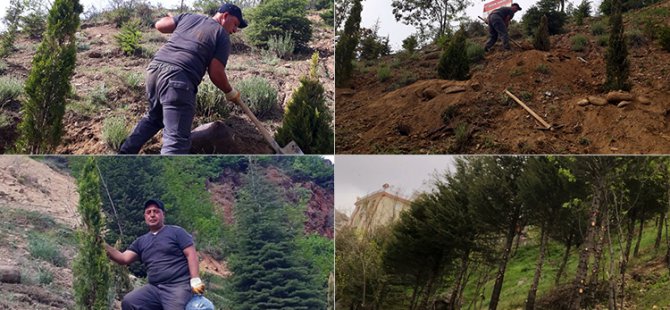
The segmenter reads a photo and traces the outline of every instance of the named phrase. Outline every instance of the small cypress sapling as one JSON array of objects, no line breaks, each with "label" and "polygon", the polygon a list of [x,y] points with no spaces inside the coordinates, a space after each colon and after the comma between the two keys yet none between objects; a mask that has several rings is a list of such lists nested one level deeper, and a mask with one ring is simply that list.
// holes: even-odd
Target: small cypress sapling
[{"label": "small cypress sapling", "polygon": [[83,167],[78,182],[79,201],[78,210],[82,219],[82,226],[78,233],[79,247],[73,266],[75,298],[77,309],[108,309],[108,297],[110,286],[111,273],[108,259],[107,259],[102,239],[99,237],[105,227],[105,220],[101,211],[102,203],[100,195],[100,181],[93,157],[89,157]]},{"label": "small cypress sapling", "polygon": [[629,62],[627,56],[627,48],[624,33],[624,27],[622,19],[622,7],[621,0],[612,0],[612,12],[610,18],[611,33],[610,34],[608,47],[605,58],[606,64],[606,81],[603,87],[606,90],[630,90],[630,85],[628,81],[629,71]]},{"label": "small cypress sapling", "polygon": [[355,56],[356,48],[359,42],[359,34],[361,18],[361,13],[362,9],[361,0],[353,0],[353,4],[348,17],[345,23],[344,30],[336,46],[335,60],[336,80],[336,87],[342,87],[346,85],[351,78],[353,67],[352,61],[354,60]]},{"label": "small cypress sapling", "polygon": [[311,154],[332,154],[334,142],[332,129],[330,125],[332,117],[325,103],[324,89],[317,77],[318,53],[313,53],[310,75],[301,78],[300,85],[293,94],[287,106],[281,128],[279,128],[275,137],[278,143],[284,145],[293,140],[300,146],[304,153]]},{"label": "small cypress sapling", "polygon": [[549,51],[550,49],[549,29],[548,26],[547,16],[543,15],[540,21],[540,24],[535,35],[533,45],[535,49],[543,51]]},{"label": "small cypress sapling", "polygon": [[461,80],[465,80],[468,78],[469,70],[469,61],[466,46],[466,38],[464,29],[460,29],[455,35],[442,55],[439,62],[438,69],[438,76],[443,79]]}]

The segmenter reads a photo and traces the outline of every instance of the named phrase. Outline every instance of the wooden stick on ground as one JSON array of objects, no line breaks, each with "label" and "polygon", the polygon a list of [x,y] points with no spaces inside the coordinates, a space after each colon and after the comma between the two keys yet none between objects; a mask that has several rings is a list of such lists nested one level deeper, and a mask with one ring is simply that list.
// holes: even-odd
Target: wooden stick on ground
[{"label": "wooden stick on ground", "polygon": [[553,127],[548,123],[531,109],[519,99],[517,97],[507,90],[505,90],[505,93],[514,100],[520,105],[531,115],[542,124],[545,128],[546,129],[550,129]]}]

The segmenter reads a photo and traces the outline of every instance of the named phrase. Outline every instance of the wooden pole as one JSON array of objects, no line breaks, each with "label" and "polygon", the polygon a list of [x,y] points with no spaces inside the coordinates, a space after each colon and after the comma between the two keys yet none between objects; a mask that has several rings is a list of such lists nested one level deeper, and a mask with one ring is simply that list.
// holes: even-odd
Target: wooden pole
[{"label": "wooden pole", "polygon": [[519,99],[514,95],[506,89],[505,93],[509,96],[525,109],[528,113],[541,123],[546,129],[551,129],[552,126],[548,123],[531,109]]}]

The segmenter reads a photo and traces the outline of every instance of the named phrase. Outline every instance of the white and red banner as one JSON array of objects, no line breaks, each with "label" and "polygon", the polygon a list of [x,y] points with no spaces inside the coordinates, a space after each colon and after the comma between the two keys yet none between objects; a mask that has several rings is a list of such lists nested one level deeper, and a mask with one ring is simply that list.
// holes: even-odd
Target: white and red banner
[{"label": "white and red banner", "polygon": [[484,8],[483,13],[488,13],[498,8],[505,6],[511,6],[512,2],[512,0],[494,0],[492,1],[484,4]]}]

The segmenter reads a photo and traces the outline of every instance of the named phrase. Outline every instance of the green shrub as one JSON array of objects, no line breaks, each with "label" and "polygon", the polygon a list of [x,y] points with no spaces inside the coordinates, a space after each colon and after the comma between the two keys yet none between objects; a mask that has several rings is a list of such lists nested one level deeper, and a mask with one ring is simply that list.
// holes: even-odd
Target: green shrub
[{"label": "green shrub", "polygon": [[629,29],[631,30],[625,32],[626,41],[630,47],[640,47],[647,44],[647,39],[639,29]]},{"label": "green shrub", "polygon": [[199,85],[196,102],[196,115],[203,117],[205,123],[228,117],[231,109],[225,98],[225,94],[220,90],[210,81],[206,80]]},{"label": "green shrub", "polygon": [[139,22],[136,20],[132,20],[125,23],[121,28],[120,33],[115,36],[116,41],[119,46],[125,55],[129,56],[138,54],[142,51],[140,42],[142,38],[142,34],[139,28]]},{"label": "green shrub", "polygon": [[49,240],[44,236],[36,234],[30,234],[28,240],[28,250],[32,257],[39,259],[49,262],[56,266],[61,267],[65,267],[67,263],[66,257],[59,251],[56,244],[53,240]]},{"label": "green shrub", "polygon": [[402,45],[403,49],[409,53],[413,53],[417,47],[418,45],[418,41],[416,36],[415,35],[411,35],[402,41]]},{"label": "green shrub", "polygon": [[487,36],[488,34],[487,26],[483,23],[476,20],[471,20],[473,21],[468,21],[463,25],[466,30],[466,34],[468,38],[473,38],[478,37]]},{"label": "green shrub", "polygon": [[450,33],[442,33],[444,34],[440,34],[435,40],[435,44],[441,48],[441,49],[446,50],[448,47],[452,39],[453,35]]},{"label": "green shrub", "polygon": [[282,59],[289,59],[293,53],[295,49],[295,45],[291,37],[290,32],[287,36],[279,35],[273,35],[269,37],[268,44],[268,49],[276,54],[276,56]]},{"label": "green shrub", "polygon": [[391,51],[389,43],[389,38],[383,38],[378,35],[378,26],[376,26],[372,29],[361,28],[360,33],[360,42],[358,47],[359,55],[359,59],[370,60],[375,60],[382,56],[389,55]]},{"label": "green shrub", "polygon": [[471,63],[476,63],[484,59],[485,53],[484,47],[480,45],[470,41],[467,41],[467,56]]},{"label": "green shrub", "polygon": [[583,19],[590,16],[591,14],[591,5],[590,1],[586,0],[582,0],[582,1],[577,7],[573,13],[573,16],[577,25],[582,25],[583,23]]},{"label": "green shrub", "polygon": [[107,95],[108,97],[108,90],[104,82],[96,86],[90,93],[88,98],[90,103],[91,104],[95,106],[106,105],[108,100]]},{"label": "green shrub", "polygon": [[48,285],[52,283],[53,281],[53,274],[49,269],[45,268],[38,268],[38,280],[40,284],[44,285]]},{"label": "green shrub", "polygon": [[257,116],[262,117],[277,105],[277,90],[270,84],[268,80],[258,76],[253,76],[240,81],[236,87],[241,93],[244,98],[245,103],[249,106],[250,110]]},{"label": "green shrub", "polygon": [[541,73],[546,75],[550,73],[550,71],[549,67],[545,64],[541,64],[537,66],[536,71],[536,72]]},{"label": "green shrub", "polygon": [[524,34],[523,25],[519,23],[515,22],[512,22],[508,30],[508,34],[511,39],[519,40],[524,38]]},{"label": "green shrub", "polygon": [[126,120],[123,116],[113,116],[107,118],[103,121],[102,134],[102,140],[115,151],[118,151],[121,145],[130,132],[129,131]]},{"label": "green shrub", "polygon": [[384,82],[388,80],[390,78],[391,74],[391,70],[388,66],[384,65],[383,65],[379,67],[377,71],[377,77],[380,82]]},{"label": "green shrub", "polygon": [[588,38],[583,35],[579,34],[574,36],[571,39],[571,49],[574,51],[584,51],[588,43]]},{"label": "green shrub", "polygon": [[438,65],[438,76],[443,79],[464,80],[468,79],[469,69],[469,61],[466,48],[466,44],[465,33],[463,29],[460,29],[455,35],[448,48],[443,52]]},{"label": "green shrub", "polygon": [[21,81],[9,76],[0,76],[0,106],[4,105],[7,101],[16,100],[23,92],[23,84]]},{"label": "green shrub", "polygon": [[325,11],[319,14],[325,24],[329,26],[333,26],[334,24],[334,9],[332,6]]},{"label": "green shrub", "polygon": [[596,22],[591,25],[591,33],[595,36],[606,34],[607,30],[607,29],[604,23],[602,22]]},{"label": "green shrub", "polygon": [[132,10],[129,6],[122,5],[117,8],[110,11],[106,14],[109,21],[115,24],[116,28],[121,28],[125,23],[129,22],[133,14]]},{"label": "green shrub", "polygon": [[33,11],[22,18],[22,30],[25,34],[31,38],[36,39],[40,39],[44,33],[46,29],[46,14],[40,11]]},{"label": "green shrub", "polygon": [[[334,148],[334,144],[333,131],[331,127],[332,116],[325,103],[325,90],[315,75],[301,78],[300,85],[293,94],[287,105],[286,110],[282,124],[275,137],[277,141],[280,145],[285,145],[291,141],[295,141],[306,154],[333,154]],[[318,65],[318,53],[314,53],[311,66],[314,68]]]},{"label": "green shrub", "polygon": [[601,35],[596,37],[596,41],[599,46],[603,47],[608,45],[609,37],[608,35]]},{"label": "green shrub", "polygon": [[563,32],[563,26],[567,19],[567,14],[560,11],[559,8],[559,2],[551,0],[540,0],[537,4],[529,8],[523,16],[522,19],[522,23],[526,34],[531,35],[535,33],[538,28],[542,16],[546,15],[548,20],[549,35],[555,35]]},{"label": "green shrub", "polygon": [[665,26],[661,28],[658,33],[659,41],[660,44],[663,49],[669,52],[670,52],[670,27]]},{"label": "green shrub", "polygon": [[268,42],[272,36],[281,36],[290,34],[297,50],[307,49],[307,45],[312,35],[312,30],[310,21],[306,17],[306,10],[307,4],[306,0],[268,0],[263,2],[249,12],[250,25],[244,31],[254,45],[267,49]]}]

